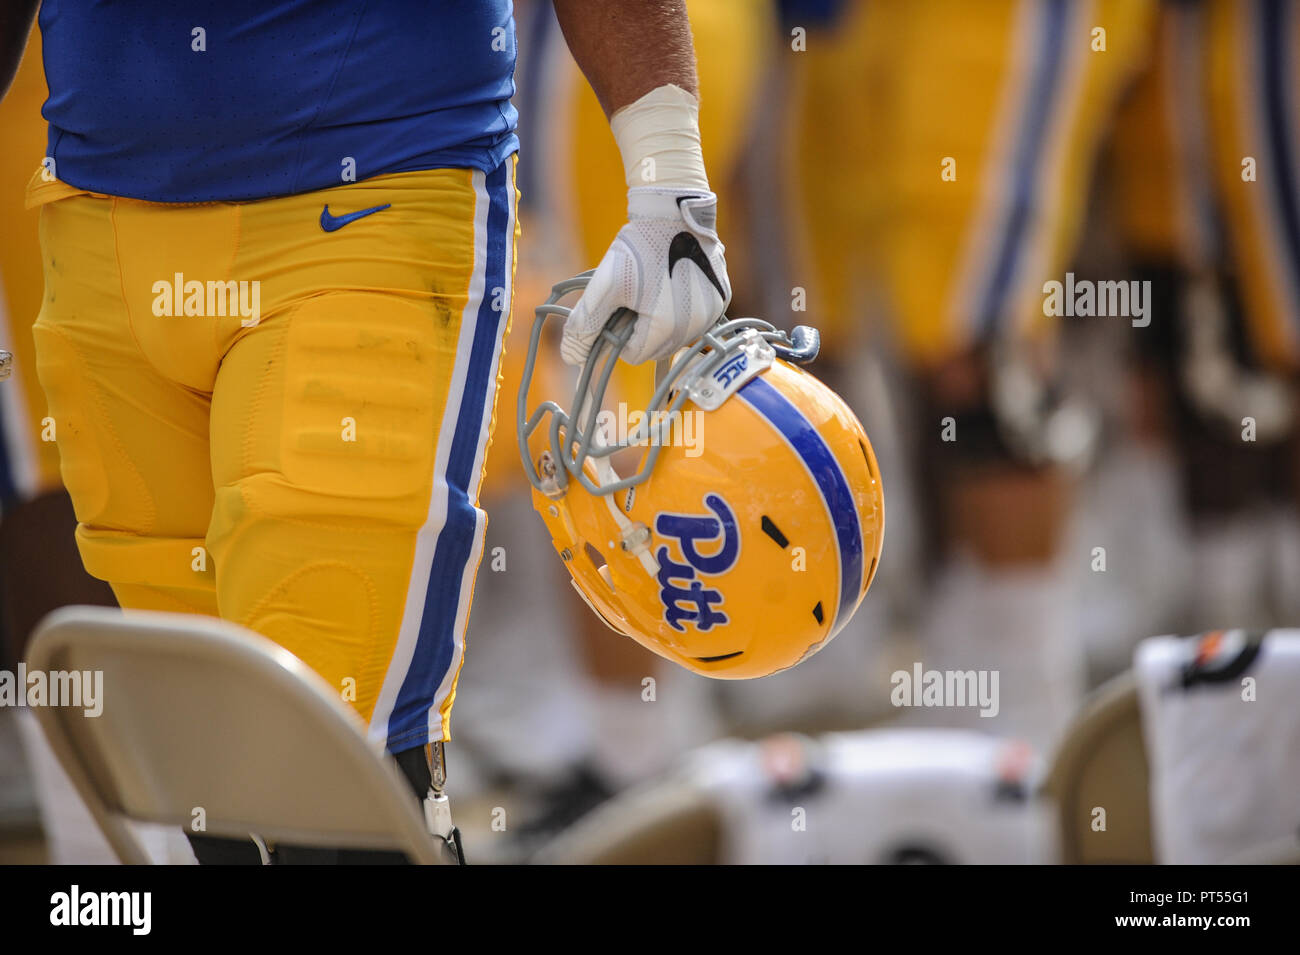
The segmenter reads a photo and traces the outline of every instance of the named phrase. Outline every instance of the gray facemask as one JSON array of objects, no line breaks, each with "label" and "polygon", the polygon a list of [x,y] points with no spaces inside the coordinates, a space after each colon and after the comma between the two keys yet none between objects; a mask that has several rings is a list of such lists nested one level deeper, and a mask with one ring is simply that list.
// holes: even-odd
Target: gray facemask
[{"label": "gray facemask", "polygon": [[[593,495],[608,495],[646,481],[668,436],[663,432],[688,400],[704,411],[714,410],[746,383],[769,367],[777,357],[801,365],[815,360],[820,342],[817,329],[798,325],[790,334],[756,318],[721,319],[697,342],[658,364],[654,392],[638,426],[622,438],[610,441],[597,423],[615,365],[632,332],[636,314],[622,308],[610,318],[581,367],[569,412],[553,401],[545,400],[529,415],[527,401],[545,322],[554,315],[566,319],[572,309],[559,304],[563,298],[585,289],[593,272],[589,271],[554,285],[546,302],[536,308],[517,405],[518,445],[524,469],[530,483],[547,497],[563,497],[571,476]],[[620,479],[609,462],[610,456],[628,447],[649,447],[638,472]],[[528,440],[549,414],[549,448],[533,459]],[[589,458],[593,463],[596,480],[583,468]]]}]

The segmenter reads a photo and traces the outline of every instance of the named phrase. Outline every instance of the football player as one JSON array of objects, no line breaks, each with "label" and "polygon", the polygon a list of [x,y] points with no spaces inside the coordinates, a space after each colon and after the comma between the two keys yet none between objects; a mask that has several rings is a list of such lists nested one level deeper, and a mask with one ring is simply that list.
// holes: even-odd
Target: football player
[{"label": "football player", "polygon": [[[1062,3],[1002,0],[915,0],[905,3],[789,3],[791,27],[807,26],[806,49],[791,48],[794,205],[804,236],[789,282],[806,291],[808,312],[827,316],[828,337],[847,341],[870,312],[883,312],[917,396],[913,446],[918,504],[930,561],[925,607],[918,608],[920,653],[941,667],[1001,670],[1003,706],[998,718],[976,721],[983,729],[1019,734],[1046,746],[1071,715],[1083,688],[1081,654],[1066,611],[1070,596],[1059,559],[1071,492],[1071,472],[1084,456],[1080,414],[1053,395],[1059,370],[1054,327],[1043,317],[1043,283],[1062,276],[1077,241],[1096,152],[1119,95],[1139,66],[1155,5],[1145,2]],[[836,123],[840,115],[863,117],[857,123]]]},{"label": "football player", "polygon": [[[502,338],[510,316],[515,236],[514,24],[509,0],[457,5],[316,3],[78,6],[47,0],[39,11],[48,86],[49,143],[26,200],[40,209],[45,295],[35,329],[37,367],[78,521],[77,544],[88,572],[109,582],[122,606],[222,616],[264,634],[303,659],[354,705],[424,798],[440,765],[427,748],[446,739],[485,524],[477,495],[493,423]],[[611,314],[625,306],[639,315],[626,360],[666,357],[715,322],[731,295],[700,145],[694,52],[682,1],[555,0],[560,28],[610,120],[624,166],[628,215],[563,331],[562,355],[580,364]],[[4,13],[0,78],[7,86],[38,4],[24,0]],[[200,861],[258,861],[255,846],[195,839]]]},{"label": "football player", "polygon": [[1192,530],[1190,578],[1196,583],[1185,596],[1186,615],[1173,626],[1190,629],[1228,624],[1264,628],[1294,619],[1297,518],[1300,434],[1297,376],[1300,367],[1300,181],[1296,174],[1296,45],[1300,35],[1300,3],[1240,3],[1216,0],[1199,4],[1163,3],[1150,66],[1120,117],[1110,160],[1122,245],[1138,277],[1151,282],[1159,312],[1150,328],[1134,333],[1147,441],[1175,452]]}]

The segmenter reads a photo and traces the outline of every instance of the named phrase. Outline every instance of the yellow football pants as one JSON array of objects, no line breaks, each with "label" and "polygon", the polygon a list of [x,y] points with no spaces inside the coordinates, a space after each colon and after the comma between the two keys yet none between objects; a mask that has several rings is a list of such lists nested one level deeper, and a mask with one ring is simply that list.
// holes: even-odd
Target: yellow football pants
[{"label": "yellow football pants", "polygon": [[447,737],[472,590],[486,528],[477,497],[494,416],[501,346],[510,315],[516,226],[513,159],[489,174],[457,168],[389,175],[313,193],[256,202],[166,205],[93,194],[34,178],[28,202],[39,206],[46,295],[34,329],[39,377],[56,425],[62,475],[76,509],[78,545],[88,572],[110,583],[123,606],[218,615],[265,635],[306,661],[368,720],[370,735],[396,752]]},{"label": "yellow football pants", "polygon": [[934,367],[993,337],[1041,334],[1044,330],[1042,284],[1062,276],[1080,232],[1094,157],[1123,90],[1142,62],[1157,6],[1147,0],[883,0],[854,5],[829,36],[809,34],[807,51],[793,55],[791,159],[795,178],[793,196],[806,234],[792,279],[808,289],[808,315],[827,329],[831,344],[848,334],[863,312],[864,285],[872,284],[892,314],[903,355],[913,366]]},{"label": "yellow football pants", "polygon": [[1118,119],[1112,170],[1122,231],[1127,247],[1144,260],[1175,264],[1194,274],[1219,269],[1234,277],[1241,300],[1244,338],[1254,360],[1275,370],[1294,374],[1300,367],[1300,135],[1300,4],[1299,0],[1212,0],[1199,4],[1163,5],[1151,63]]},{"label": "yellow football pants", "polygon": [[1261,360],[1277,370],[1300,371],[1300,54],[1300,2],[1293,0],[1211,0],[1202,27],[1208,63],[1208,123],[1213,132],[1211,163],[1228,235],[1229,265],[1239,279],[1251,343]]}]

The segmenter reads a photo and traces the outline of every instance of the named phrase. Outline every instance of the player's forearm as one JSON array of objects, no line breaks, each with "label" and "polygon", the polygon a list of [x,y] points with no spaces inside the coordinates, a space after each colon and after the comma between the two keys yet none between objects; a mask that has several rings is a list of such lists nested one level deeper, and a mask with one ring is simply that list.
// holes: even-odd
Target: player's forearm
[{"label": "player's forearm", "polygon": [[708,193],[708,178],[704,167],[698,120],[699,102],[694,52],[684,0],[555,0],[556,12],[570,48],[606,112],[622,157],[628,188],[659,186]]},{"label": "player's forearm", "polygon": [[684,0],[554,0],[556,15],[570,49],[608,116],[658,87],[673,84],[698,96],[694,51]]},{"label": "player's forearm", "polygon": [[9,88],[17,71],[40,0],[5,0],[0,6],[0,99],[2,99]]}]

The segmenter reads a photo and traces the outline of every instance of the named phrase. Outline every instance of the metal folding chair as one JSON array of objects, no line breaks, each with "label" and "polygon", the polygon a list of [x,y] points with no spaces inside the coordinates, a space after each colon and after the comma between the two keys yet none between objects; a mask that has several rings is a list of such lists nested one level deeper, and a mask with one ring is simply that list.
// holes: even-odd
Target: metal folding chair
[{"label": "metal folding chair", "polygon": [[[1132,672],[1127,670],[1096,690],[1059,745],[1043,789],[1058,805],[1062,862],[1068,864],[1118,863],[1127,864],[1153,864],[1149,795],[1149,775],[1136,685]],[[1098,806],[1106,810],[1106,829],[1093,829],[1094,811]]]},{"label": "metal folding chair", "polygon": [[417,864],[454,864],[456,852],[445,839],[432,835],[396,763],[367,739],[362,721],[322,679],[291,653],[256,634],[218,618],[76,606],[54,611],[39,625],[28,654],[27,673],[102,673],[102,714],[89,717],[83,707],[65,705],[34,708],[45,736],[122,862],[139,865],[151,861],[126,820],[182,826],[186,831],[233,838],[257,836],[269,843],[400,851]]}]

